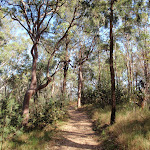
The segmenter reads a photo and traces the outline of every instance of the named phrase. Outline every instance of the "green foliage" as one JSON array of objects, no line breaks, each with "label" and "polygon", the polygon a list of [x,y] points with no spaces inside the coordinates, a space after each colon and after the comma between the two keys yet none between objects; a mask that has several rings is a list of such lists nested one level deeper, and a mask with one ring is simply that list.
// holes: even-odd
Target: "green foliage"
[{"label": "green foliage", "polygon": [[4,144],[4,148],[5,150],[9,150],[12,149],[10,150],[16,149],[25,150],[29,149],[36,150],[47,149],[45,148],[50,147],[52,146],[51,141],[54,137],[54,136],[56,137],[57,132],[53,126],[46,126],[44,129],[36,130],[29,132],[24,133],[21,135],[15,136],[11,139],[10,139]]},{"label": "green foliage", "polygon": [[[48,98],[44,99],[43,97],[44,95],[41,96],[37,98],[35,102],[31,100],[31,104],[30,115],[30,119],[27,127],[26,128],[22,128],[22,111],[21,113],[22,107],[22,103],[18,103],[20,102],[16,100],[13,94],[11,94],[8,96],[0,100],[0,117],[1,115],[0,122],[0,140],[2,147],[7,147],[4,145],[8,142],[10,147],[18,147],[23,146],[23,148],[26,144],[27,143],[22,141],[24,140],[19,140],[19,136],[20,137],[25,134],[29,133],[30,134],[34,132],[36,132],[37,129],[41,130],[48,127],[49,126],[56,128],[56,124],[58,121],[66,119],[68,117],[67,112],[68,100],[65,96],[61,96],[61,93],[58,97],[52,98]],[[36,146],[41,140],[45,141],[49,141],[51,138],[51,131],[46,132],[45,130],[44,132],[44,136],[40,136],[38,139],[33,136],[26,135],[31,138],[27,141],[32,143],[28,144],[32,147]],[[39,93],[42,94],[44,93]]]},{"label": "green foliage", "polygon": [[[97,107],[103,108],[109,105],[111,105],[111,89],[106,87],[96,87],[98,88],[94,90],[91,88],[87,88],[87,89],[83,91],[82,96],[82,104],[95,104],[96,108]],[[116,91],[116,100],[117,104],[119,104],[124,103],[128,101],[127,97],[125,97],[125,93],[123,93],[122,89],[117,88]]]},{"label": "green foliage", "polygon": [[28,126],[28,130],[32,130],[36,128],[37,129],[41,129],[48,125],[49,124],[54,124],[59,120],[63,120],[66,116],[67,118],[67,108],[66,110],[67,105],[64,101],[63,99],[59,100],[55,100],[51,98],[52,99],[50,99],[44,104],[38,103],[34,103],[34,107],[35,107],[33,111],[30,112],[30,118]]},{"label": "green foliage", "polygon": [[7,96],[7,97],[0,100],[0,117],[1,115],[0,120],[0,136],[1,148],[3,145],[4,141],[5,141],[9,138],[13,137],[13,135],[18,135],[22,133],[22,130],[21,126],[22,122],[22,116],[20,111],[20,107],[18,103],[13,99],[11,95],[9,96]]},{"label": "green foliage", "polygon": [[[111,104],[111,85],[109,65],[109,35],[110,1],[102,0],[97,0],[91,1],[85,0],[81,1],[75,0],[60,0],[58,4],[59,8],[55,14],[51,13],[51,9],[55,10],[56,0],[50,0],[47,11],[48,15],[40,27],[41,31],[46,25],[48,18],[53,17],[50,22],[49,26],[41,36],[38,45],[38,52],[39,58],[37,62],[37,68],[36,72],[38,85],[43,84],[46,78],[47,62],[53,50],[55,43],[57,43],[68,27],[72,19],[74,8],[78,6],[73,26],[62,41],[58,45],[55,56],[50,63],[49,72],[53,72],[58,61],[63,61],[69,58],[76,66],[79,61],[77,56],[80,48],[83,47],[82,59],[90,53],[90,46],[93,38],[93,34],[98,34],[99,38],[92,46],[95,44],[92,54],[88,56],[88,63],[83,63],[83,79],[82,104],[92,104],[97,109],[96,113],[98,117],[95,122],[95,130],[102,130],[101,134],[105,138],[104,143],[105,149],[112,149],[117,149],[115,143],[116,141],[107,134],[109,129],[103,130],[102,127],[109,123],[110,112],[108,108]],[[118,117],[127,117],[131,122],[132,128],[127,120],[115,121],[119,123],[112,127],[119,128],[122,137],[118,137],[119,133],[114,129],[112,129],[119,140],[123,138],[128,141],[122,141],[127,145],[132,145],[138,142],[147,145],[149,137],[149,122],[147,122],[148,117],[145,114],[143,119],[132,120],[126,113],[133,114],[132,109],[137,109],[136,104],[142,99],[144,99],[145,93],[140,93],[137,89],[133,90],[135,85],[138,80],[147,78],[144,73],[149,69],[144,68],[149,62],[150,58],[149,47],[150,43],[149,28],[149,16],[148,12],[149,2],[140,0],[135,1],[131,0],[119,0],[114,2],[114,18],[113,22],[114,44],[114,61],[116,80],[116,98]],[[29,52],[32,43],[15,23],[9,18],[8,13],[15,13],[16,17],[23,23],[26,28],[30,28],[25,24],[23,12],[17,5],[11,6],[3,0],[0,3],[0,33],[0,84],[2,87],[0,90],[0,121],[1,141],[4,141],[11,136],[16,133],[22,132],[21,125],[21,111],[25,92],[31,81],[30,75],[32,66],[29,61],[31,56]],[[74,66],[68,70],[67,83],[67,95],[62,96],[61,90],[62,86],[62,79],[63,73],[59,72],[55,77],[54,84],[54,89],[53,93],[50,86],[36,93],[30,102],[30,120],[26,131],[38,129],[43,129],[49,125],[55,125],[56,122],[65,118],[67,115],[68,94],[72,99],[76,99],[77,87],[77,72]],[[43,0],[30,0],[30,6],[26,3],[26,9],[30,24],[32,28],[37,19],[38,9],[41,4],[41,14],[44,14],[45,5],[42,5]],[[31,135],[27,141],[23,140],[15,139],[12,143],[14,149],[18,149],[22,146],[33,143],[35,149],[38,149],[37,145],[42,141],[48,141],[51,137],[51,132],[45,132],[41,138],[35,138],[36,134]],[[9,2],[13,4],[20,4],[20,0],[10,0]],[[69,39],[68,52],[65,51],[67,41]],[[127,85],[132,82],[131,92]],[[127,65],[132,66],[128,71]],[[33,13],[32,15],[29,7],[31,7]],[[141,148],[139,144],[135,149]],[[42,50],[46,48],[47,53]],[[132,77],[128,76],[130,71]],[[32,149],[30,146],[25,149]],[[104,124],[103,120],[108,120]],[[127,50],[129,54],[127,59]],[[128,107],[125,105],[129,102]],[[142,124],[145,129],[142,129]],[[129,132],[132,135],[129,137]]]}]

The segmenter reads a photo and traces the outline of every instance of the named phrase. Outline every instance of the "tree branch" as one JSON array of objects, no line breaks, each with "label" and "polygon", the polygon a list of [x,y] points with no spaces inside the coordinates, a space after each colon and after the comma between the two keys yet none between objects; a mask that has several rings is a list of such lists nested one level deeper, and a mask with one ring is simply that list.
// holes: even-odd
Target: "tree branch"
[{"label": "tree branch", "polygon": [[32,11],[31,8],[30,4],[29,6],[31,14],[31,17],[33,25],[35,24]]},{"label": "tree branch", "polygon": [[[47,29],[50,22],[53,17],[53,16],[57,9],[58,5],[58,0],[57,0],[55,10],[54,9],[53,13],[49,19],[46,26],[40,33],[41,34]],[[47,7],[46,7],[44,16],[40,23],[40,26],[42,24],[44,20],[48,13],[47,12]],[[48,2],[47,5],[48,7]],[[51,12],[50,11],[50,13],[51,13]]]},{"label": "tree branch", "polygon": [[73,23],[75,19],[75,15],[77,10],[77,8],[76,6],[73,14],[73,17],[65,33],[64,34],[58,41],[55,45],[54,50],[51,55],[51,56],[48,61],[47,68],[47,78],[49,75],[49,68],[50,62],[51,60],[58,48],[59,43],[66,37],[68,32],[72,26]]},{"label": "tree branch", "polygon": [[[32,37],[33,35],[32,34],[31,31],[26,28],[21,22],[21,21],[13,14],[10,15],[13,20],[17,21],[28,33],[32,41],[35,41],[33,40],[33,37]],[[13,15],[13,16],[12,16]],[[32,36],[31,35],[32,35]]]},{"label": "tree branch", "polygon": [[58,68],[61,62],[59,62],[54,73],[49,77],[47,77],[47,79],[46,83],[41,85],[37,87],[36,92],[39,90],[40,90],[46,87],[47,85],[48,87],[48,84],[52,81],[52,77],[58,72],[63,69],[64,66],[59,69]]},{"label": "tree branch", "polygon": [[31,31],[30,22],[27,15],[25,4],[23,1],[24,0],[21,0],[21,2],[23,6],[23,8],[20,4],[20,7],[23,11],[24,16],[26,20],[29,30]]},{"label": "tree branch", "polygon": [[[95,45],[93,46],[93,49],[92,46],[95,41],[96,36],[95,35],[90,46],[89,51],[86,56],[84,57],[80,63],[83,64],[84,62],[88,60],[89,56],[93,51],[94,50],[94,47]],[[92,48],[92,49],[91,49]]]}]

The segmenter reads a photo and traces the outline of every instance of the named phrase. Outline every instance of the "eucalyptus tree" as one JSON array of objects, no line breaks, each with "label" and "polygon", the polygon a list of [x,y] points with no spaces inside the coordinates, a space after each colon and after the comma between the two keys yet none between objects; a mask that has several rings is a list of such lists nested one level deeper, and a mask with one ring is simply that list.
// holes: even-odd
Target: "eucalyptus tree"
[{"label": "eucalyptus tree", "polygon": [[115,88],[115,77],[113,58],[114,60],[113,56],[113,52],[114,48],[113,47],[114,43],[113,40],[114,42],[113,37],[113,25],[116,21],[114,17],[114,12],[113,14],[114,8],[114,2],[117,0],[112,0],[108,1],[105,2],[103,0],[100,4],[105,7],[106,7],[106,8],[110,8],[110,12],[109,13],[108,9],[107,10],[106,12],[104,9],[102,14],[104,15],[105,19],[105,21],[103,25],[105,25],[105,27],[107,27],[109,22],[110,28],[109,26],[110,33],[109,31],[110,47],[110,58],[109,58],[111,79],[111,101],[112,105],[111,116],[110,122],[112,125],[115,121],[116,107],[116,103]]},{"label": "eucalyptus tree", "polygon": [[[104,1],[99,1],[95,0],[97,1],[88,1],[84,3],[85,7],[87,8],[86,11],[87,18],[93,18],[90,20],[86,19],[89,21],[89,27],[86,29],[90,29],[87,31],[92,31],[90,32],[96,31],[98,35],[100,30],[100,27],[108,27],[108,24],[110,24],[110,60],[110,64],[111,82],[111,87],[112,95],[111,93],[112,105],[111,122],[112,125],[115,121],[116,104],[115,95],[115,76],[113,64],[113,31],[113,23],[115,23],[115,20],[113,16],[114,16],[113,11],[113,5],[115,1],[116,0]],[[87,27],[87,25],[84,26]],[[109,10],[111,11],[108,11]]]},{"label": "eucalyptus tree", "polygon": [[76,62],[75,63],[78,69],[78,96],[77,107],[79,108],[81,107],[81,103],[82,91],[84,87],[83,86],[83,67],[84,63],[88,61],[90,56],[94,50],[95,49],[96,41],[98,37],[98,35],[96,35],[92,38],[94,39],[88,39],[87,38],[88,42],[79,41],[79,47],[78,45],[79,50],[78,51],[75,60],[76,58]]},{"label": "eucalyptus tree", "polygon": [[[73,10],[71,18],[70,19],[64,21],[69,22],[67,27],[65,31],[60,35],[58,40],[54,41],[53,42],[53,46],[48,52],[50,55],[47,65],[46,78],[47,81],[45,83],[41,85],[37,85],[37,74],[36,76],[38,57],[38,46],[42,40],[42,35],[46,34],[46,31],[51,30],[52,30],[52,23],[56,18],[57,15],[59,11],[60,10],[64,11],[66,6],[65,4],[70,2],[69,1],[59,0],[37,0],[39,1],[31,0],[13,0],[9,1],[5,0],[7,1],[3,1],[5,8],[6,6],[12,19],[18,22],[25,30],[28,34],[32,42],[31,54],[33,61],[32,61],[31,82],[29,87],[25,95],[23,105],[23,112],[24,118],[23,123],[25,126],[28,122],[29,116],[29,102],[31,98],[35,93],[41,89],[45,88],[51,81],[53,79],[51,79],[56,73],[59,70],[57,66],[55,72],[51,75],[49,75],[49,68],[50,62],[55,54],[58,50],[61,43],[65,38],[70,28],[75,25],[74,23],[76,19],[78,19],[77,11],[78,9],[78,1],[74,2],[72,6],[72,10]],[[57,27],[58,26],[55,27],[55,31]]]},{"label": "eucalyptus tree", "polygon": [[111,0],[110,11],[110,65],[111,81],[111,93],[112,103],[111,118],[111,124],[115,123],[115,119],[116,115],[115,116],[116,110],[116,104],[115,89],[115,75],[113,63],[113,8],[114,0]]},{"label": "eucalyptus tree", "polygon": [[[135,3],[136,13],[135,11],[136,15],[135,21],[136,27],[138,32],[136,32],[136,40],[135,40],[137,43],[137,52],[138,56],[137,56],[139,61],[135,63],[138,64],[141,66],[142,71],[141,78],[144,83],[145,84],[142,93],[143,91],[144,97],[142,99],[141,104],[140,104],[142,108],[144,108],[146,103],[147,103],[149,95],[148,89],[149,87],[149,60],[148,55],[150,52],[149,46],[150,42],[149,31],[149,13],[148,15],[149,7],[149,2],[147,1],[138,1]],[[140,58],[139,56],[140,54]],[[140,61],[140,64],[139,63]]]},{"label": "eucalyptus tree", "polygon": [[[142,61],[145,60],[145,64],[148,64],[148,60],[143,58],[145,57],[146,59],[145,51],[147,54],[148,50],[148,38],[149,37],[145,36],[147,26],[148,18],[148,10],[149,2],[147,1],[140,1],[142,0],[135,1],[129,0],[131,1],[125,0],[118,2],[116,4],[117,11],[120,19],[121,24],[118,27],[116,35],[117,40],[122,42],[123,46],[122,46],[125,51],[124,52],[125,57],[125,61],[127,69],[128,89],[128,95],[129,97],[133,95],[134,93],[135,85],[137,90],[138,81],[138,77],[142,79],[144,76],[144,64]],[[147,44],[145,44],[145,40],[143,39],[147,39]],[[147,69],[146,69],[145,70],[145,74],[147,74]],[[144,78],[145,82],[146,84],[148,82]],[[142,55],[139,58],[138,54]],[[148,65],[145,65],[145,67],[147,68]],[[148,37],[147,38],[143,38],[146,37]]]}]

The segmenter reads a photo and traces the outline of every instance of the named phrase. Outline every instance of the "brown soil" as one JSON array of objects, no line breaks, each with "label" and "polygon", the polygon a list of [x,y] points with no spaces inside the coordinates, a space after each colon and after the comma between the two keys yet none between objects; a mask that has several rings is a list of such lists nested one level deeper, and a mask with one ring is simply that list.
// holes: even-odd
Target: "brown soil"
[{"label": "brown soil", "polygon": [[97,142],[95,133],[94,132],[92,129],[92,123],[88,118],[85,112],[77,110],[74,109],[74,107],[70,107],[69,112],[70,117],[69,121],[65,123],[66,124],[61,127],[61,134],[60,138],[55,141],[55,146],[50,148],[50,149],[55,150],[100,150],[100,143]]}]

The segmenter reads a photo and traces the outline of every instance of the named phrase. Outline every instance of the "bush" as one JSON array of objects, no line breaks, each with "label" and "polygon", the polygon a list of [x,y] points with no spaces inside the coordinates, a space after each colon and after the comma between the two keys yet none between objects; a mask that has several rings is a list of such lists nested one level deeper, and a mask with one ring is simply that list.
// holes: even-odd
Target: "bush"
[{"label": "bush", "polygon": [[0,117],[1,115],[0,120],[0,141],[2,144],[3,146],[3,142],[14,135],[14,134],[17,135],[21,133],[22,133],[22,129],[21,126],[22,122],[22,118],[20,109],[20,105],[16,102],[15,103],[15,99],[14,99],[10,96],[12,95],[8,96],[4,99],[1,99],[0,104]]},{"label": "bush", "polygon": [[[98,85],[93,91],[93,88],[88,87],[83,91],[82,92],[82,96],[81,101],[83,105],[86,104],[97,104],[94,106],[98,107],[103,108],[106,106],[111,105],[111,89],[107,87],[103,86],[99,87]],[[121,104],[125,102],[128,102],[128,98],[126,97],[125,96],[124,92],[121,88],[117,87],[116,88],[116,102],[117,104]]]}]

